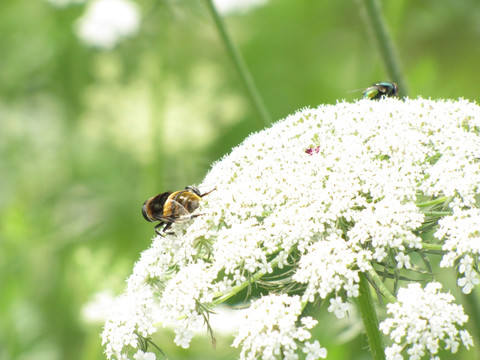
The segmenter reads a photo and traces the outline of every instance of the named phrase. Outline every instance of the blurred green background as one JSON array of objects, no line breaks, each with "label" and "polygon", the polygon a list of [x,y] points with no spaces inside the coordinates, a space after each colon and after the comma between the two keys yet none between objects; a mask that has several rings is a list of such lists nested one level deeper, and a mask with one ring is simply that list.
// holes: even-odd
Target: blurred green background
[{"label": "blurred green background", "polygon": [[[212,164],[251,133],[265,126],[252,106],[203,1],[143,0],[137,2],[143,15],[139,33],[110,50],[89,48],[76,37],[73,26],[86,9],[86,3],[57,7],[46,1],[4,0],[0,2],[0,360],[104,359],[100,337],[102,322],[85,315],[85,306],[99,292],[121,293],[138,255],[149,246],[154,228],[141,217],[140,208],[145,199],[157,193],[200,182]],[[356,1],[272,0],[262,6],[223,15],[230,34],[243,55],[273,120],[280,119],[300,108],[359,98],[362,92],[350,92],[380,80],[389,80]],[[434,1],[393,0],[381,2],[412,96],[480,100],[480,5],[478,0]],[[364,337],[351,329],[324,325],[321,318],[316,330],[321,344],[329,349],[329,359],[370,359]],[[188,351],[173,346],[170,332],[162,332],[156,340],[171,359],[229,359],[237,357],[239,350],[230,348],[231,338],[217,333],[217,350],[212,350],[208,337],[197,337]],[[442,358],[475,359],[473,352]]]}]

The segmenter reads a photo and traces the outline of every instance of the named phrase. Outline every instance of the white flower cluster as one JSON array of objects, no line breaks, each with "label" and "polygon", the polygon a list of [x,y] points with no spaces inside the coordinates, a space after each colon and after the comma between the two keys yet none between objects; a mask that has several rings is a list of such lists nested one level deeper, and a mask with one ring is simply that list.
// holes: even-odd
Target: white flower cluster
[{"label": "white flower cluster", "polygon": [[[298,350],[297,341],[304,342],[312,337],[308,330],[317,325],[317,321],[309,317],[302,317],[300,320],[301,326],[297,324],[299,315],[301,314],[302,306],[299,296],[295,296],[291,297],[285,294],[280,295],[272,295],[263,297],[252,303],[248,311],[245,315],[245,325],[240,331],[234,341],[233,346],[237,347],[242,345],[242,351],[239,359],[254,360],[259,358],[267,360],[273,360],[278,358],[287,359],[298,359],[297,349]],[[308,359],[313,360],[326,357],[326,349],[320,347],[318,340],[313,343],[306,342],[303,351]]]},{"label": "white flower cluster", "polygon": [[155,315],[154,296],[154,290],[147,286],[143,286],[136,289],[136,291],[130,291],[118,297],[112,307],[109,317],[106,321],[102,335],[105,348],[105,352],[108,358],[115,356],[120,360],[128,359],[125,350],[129,348],[137,348],[140,346],[138,334],[146,338],[157,330],[154,325],[157,320]]},{"label": "white flower cluster", "polygon": [[458,272],[464,276],[458,279],[458,285],[462,287],[462,291],[467,294],[471,292],[474,287],[480,283],[480,277],[478,271],[478,263],[480,259],[480,209],[476,208],[467,209],[467,210],[454,207],[453,215],[445,217],[439,221],[439,228],[435,234],[436,237],[444,241],[443,250],[448,251],[443,257],[440,266],[445,267],[450,267],[454,266],[456,260],[460,258]]},{"label": "white flower cluster", "polygon": [[164,326],[174,326],[176,335],[175,343],[184,348],[188,348],[195,331],[202,328],[204,324],[204,318],[197,308],[197,303],[208,304],[213,300],[214,293],[217,292],[213,285],[217,273],[211,270],[210,266],[200,261],[197,263],[190,264],[181,269],[173,279],[167,283],[160,302],[160,310],[163,315],[162,320]]},{"label": "white flower cluster", "polygon": [[[411,268],[410,253],[422,249],[422,242],[416,231],[430,215],[414,203],[448,195],[455,207],[468,212],[468,216],[456,209],[452,217],[446,217],[437,238],[445,238],[446,250],[463,259],[459,271],[472,278],[474,266],[467,256],[477,255],[473,241],[478,235],[474,219],[480,172],[480,107],[466,101],[399,100],[386,98],[379,101],[362,100],[355,103],[341,103],[301,111],[248,138],[223,159],[215,164],[200,186],[201,190],[217,189],[202,199],[199,211],[202,215],[187,223],[174,223],[171,229],[175,234],[156,238],[137,264],[124,297],[135,298],[137,289],[149,288],[151,299],[145,299],[146,307],[135,306],[135,311],[115,311],[108,321],[103,335],[108,357],[124,355],[135,342],[131,334],[150,334],[153,326],[170,325],[176,328],[178,345],[189,346],[193,328],[199,327],[201,316],[195,304],[216,304],[261,278],[266,283],[271,273],[301,293],[300,298],[266,297],[261,300],[284,304],[270,307],[270,316],[288,316],[289,325],[301,312],[296,305],[333,295],[328,309],[338,317],[344,317],[347,307],[344,299],[358,296],[359,273],[372,269],[372,262],[394,261],[397,268]],[[236,341],[245,356],[276,350],[279,340],[272,336],[263,337],[261,345],[247,335],[253,328],[248,323],[240,331]],[[321,349],[315,342],[305,345],[305,349]],[[464,290],[477,282],[473,279],[464,282]],[[460,172],[454,166],[457,156],[462,167]],[[473,243],[463,248],[463,239]],[[251,306],[263,307],[262,303],[253,302]],[[125,337],[116,334],[115,325]]]},{"label": "white flower cluster", "polygon": [[88,5],[86,12],[78,21],[75,29],[78,37],[86,44],[90,46],[106,49],[113,49],[123,38],[135,35],[138,32],[140,24],[140,10],[138,5],[134,2],[130,0],[93,0]]},{"label": "white flower cluster", "polygon": [[[338,234],[332,233],[321,242],[317,242],[307,247],[305,255],[299,261],[298,268],[293,276],[293,280],[299,283],[308,284],[301,300],[313,302],[318,294],[324,300],[330,293],[339,293],[342,289],[346,290],[348,297],[354,297],[358,296],[359,280],[358,270],[352,269],[352,264],[355,264],[358,256]],[[342,316],[338,311],[331,311],[335,312],[338,318]]]},{"label": "white flower cluster", "polygon": [[406,348],[410,360],[420,360],[426,353],[437,354],[442,343],[446,344],[444,348],[455,354],[461,341],[467,349],[474,344],[470,335],[467,330],[459,330],[458,327],[463,325],[468,319],[461,305],[452,304],[454,299],[452,295],[440,292],[442,285],[435,282],[426,285],[425,290],[417,283],[409,284],[407,288],[399,289],[397,303],[387,305],[387,311],[390,316],[380,324],[380,329],[393,340],[394,344],[385,350],[387,360],[403,360],[401,353]]},{"label": "white flower cluster", "polygon": [[138,350],[134,356],[134,359],[137,360],[156,360],[156,356],[154,353],[148,352],[143,352],[142,350]]},{"label": "white flower cluster", "polygon": [[[364,209],[351,216],[356,223],[348,233],[349,240],[353,243],[364,245],[367,242],[371,244],[374,250],[372,254],[373,259],[380,262],[385,259],[389,248],[394,248],[398,250],[397,261],[398,267],[410,268],[410,262],[409,257],[404,254],[405,248],[421,248],[421,240],[418,236],[414,235],[412,231],[420,226],[423,222],[424,216],[418,212],[415,203],[404,203],[398,198],[386,197],[375,203],[366,204]],[[358,246],[356,250],[360,250],[363,246]]]}]

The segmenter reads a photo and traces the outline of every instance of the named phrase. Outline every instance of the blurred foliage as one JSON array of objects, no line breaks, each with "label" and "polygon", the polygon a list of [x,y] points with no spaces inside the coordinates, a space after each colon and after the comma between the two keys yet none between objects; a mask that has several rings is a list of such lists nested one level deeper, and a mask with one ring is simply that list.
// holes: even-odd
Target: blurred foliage
[{"label": "blurred foliage", "polygon": [[[103,359],[100,334],[102,323],[91,324],[82,318],[82,308],[96,293],[107,289],[118,295],[141,251],[148,247],[154,229],[139,215],[143,200],[159,192],[201,182],[210,165],[251,133],[262,127],[202,1],[139,0],[143,15],[141,32],[109,52],[85,47],[76,37],[72,28],[86,5],[57,8],[44,1],[6,0],[0,1],[0,297],[0,360]],[[225,20],[232,38],[240,49],[273,118],[280,119],[302,107],[358,98],[362,92],[348,92],[387,78],[355,1],[273,0],[266,5],[241,14],[230,14]],[[410,96],[480,99],[480,82],[475,79],[480,61],[480,8],[477,0],[419,2],[410,0],[381,2],[411,90]],[[157,341],[172,359],[233,358],[239,353],[218,335],[217,351],[213,351],[208,337],[196,339],[188,351],[172,346],[172,334],[161,332]],[[317,337],[329,350],[329,359],[369,359],[365,340],[357,334],[342,341],[341,330],[322,326],[321,318]],[[476,355],[467,353],[455,359],[473,359]]]}]

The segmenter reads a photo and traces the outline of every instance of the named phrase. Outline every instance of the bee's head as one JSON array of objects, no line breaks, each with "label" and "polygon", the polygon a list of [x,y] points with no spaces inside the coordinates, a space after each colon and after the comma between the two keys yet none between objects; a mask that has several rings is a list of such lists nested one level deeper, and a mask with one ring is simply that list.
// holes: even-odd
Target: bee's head
[{"label": "bee's head", "polygon": [[146,221],[153,222],[154,220],[150,218],[149,214],[148,207],[150,203],[151,199],[149,199],[145,201],[142,207],[142,214]]}]

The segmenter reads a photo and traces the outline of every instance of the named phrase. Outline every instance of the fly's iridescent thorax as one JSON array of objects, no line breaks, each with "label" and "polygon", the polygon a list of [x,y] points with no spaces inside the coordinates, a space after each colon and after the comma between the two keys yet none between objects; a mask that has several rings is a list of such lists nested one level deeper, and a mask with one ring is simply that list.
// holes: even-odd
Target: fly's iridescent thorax
[{"label": "fly's iridescent thorax", "polygon": [[363,95],[364,99],[376,100],[380,99],[384,97],[395,97],[398,93],[398,85],[393,82],[389,82],[384,81],[378,82],[373,84],[369,87],[364,90]]}]

